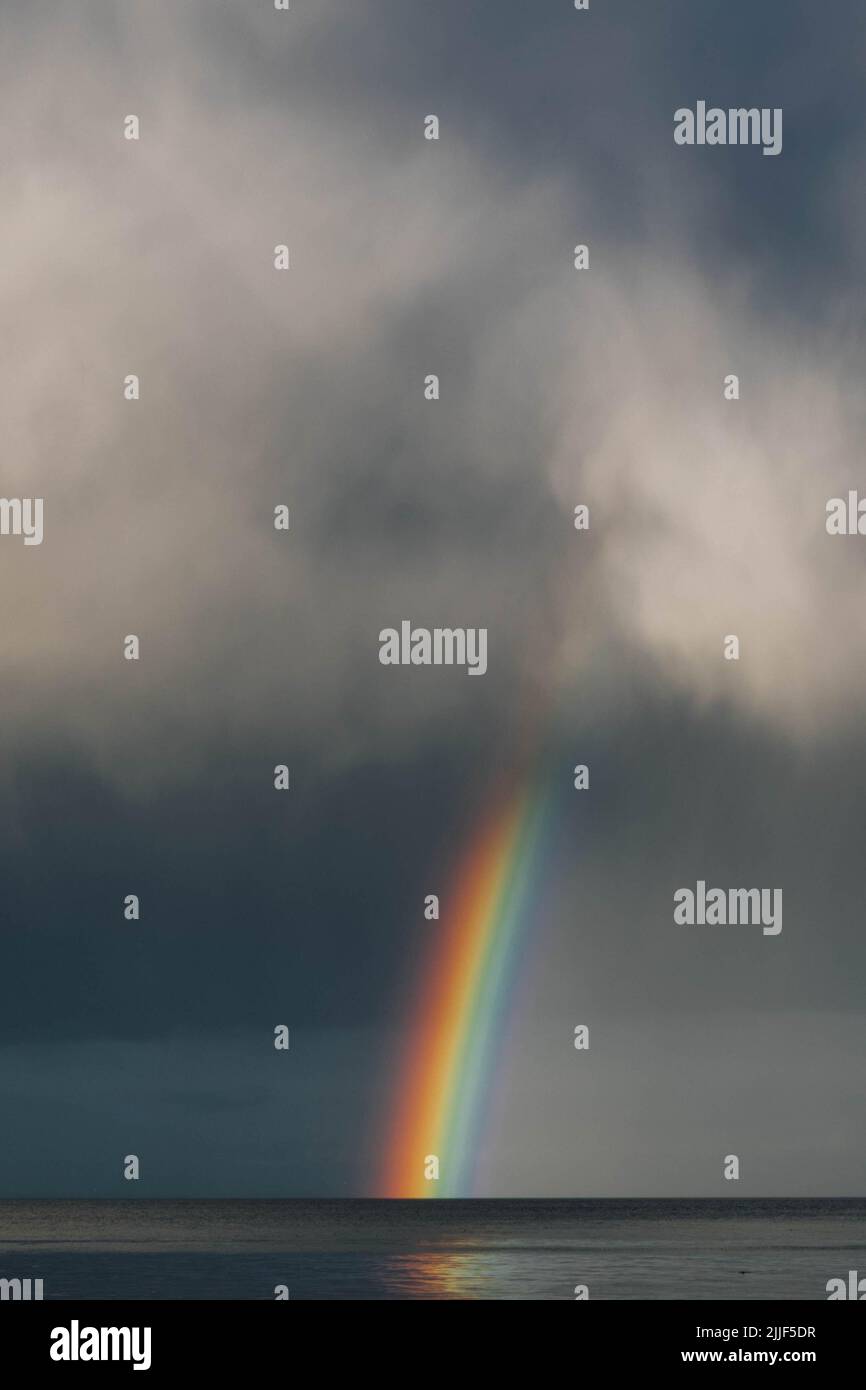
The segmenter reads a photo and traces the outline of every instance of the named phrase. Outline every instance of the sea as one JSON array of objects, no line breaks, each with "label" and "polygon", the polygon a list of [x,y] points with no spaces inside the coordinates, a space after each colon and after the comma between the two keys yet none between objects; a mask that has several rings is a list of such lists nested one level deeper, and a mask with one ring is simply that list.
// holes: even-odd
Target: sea
[{"label": "sea", "polygon": [[42,1279],[45,1300],[274,1300],[575,1300],[827,1300],[827,1282],[856,1270],[866,1277],[866,1199],[733,1199],[512,1200],[16,1200],[0,1202],[0,1279]]}]

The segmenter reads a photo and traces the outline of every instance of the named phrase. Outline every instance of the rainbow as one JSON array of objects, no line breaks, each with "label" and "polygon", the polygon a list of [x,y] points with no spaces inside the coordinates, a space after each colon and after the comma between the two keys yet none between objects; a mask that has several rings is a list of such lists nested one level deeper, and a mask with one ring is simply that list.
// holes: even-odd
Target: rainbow
[{"label": "rainbow", "polygon": [[[526,935],[527,905],[533,896],[551,800],[549,779],[539,767],[532,776],[523,776],[484,813],[459,867],[453,887],[442,903],[443,920],[432,927],[438,933],[426,971],[398,1088],[396,1111],[386,1152],[382,1189],[387,1197],[472,1196],[480,1141],[487,1122],[496,1071]],[[429,1156],[439,1159],[439,1179],[431,1180],[424,1172]]]}]

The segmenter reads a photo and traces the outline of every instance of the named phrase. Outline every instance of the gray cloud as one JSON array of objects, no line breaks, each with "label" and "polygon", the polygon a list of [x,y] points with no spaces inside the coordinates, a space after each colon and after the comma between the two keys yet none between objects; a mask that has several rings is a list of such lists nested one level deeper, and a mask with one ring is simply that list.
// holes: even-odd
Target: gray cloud
[{"label": "gray cloud", "polygon": [[[851,112],[857,12],[843,5],[831,32],[812,6],[785,6],[794,38],[777,40],[778,7],[669,5],[665,26],[644,2],[579,20],[490,3],[467,34],[465,5],[298,4],[284,26],[264,5],[198,3],[95,4],[73,13],[36,1],[5,16],[3,165],[3,494],[45,496],[45,544],[0,543],[3,711],[0,752],[8,942],[3,1021],[31,1110],[15,1095],[20,1133],[48,1139],[43,1105],[66,1073],[37,1049],[36,989],[96,1089],[97,1147],[77,1138],[70,1190],[120,1134],[103,1120],[123,1084],[107,1039],[121,1039],[143,1112],[171,1133],[183,1095],[224,1136],[245,1093],[265,1132],[290,1149],[289,1184],[349,1191],[369,1157],[354,1148],[364,1114],[385,1107],[409,986],[426,942],[419,893],[446,887],[495,768],[508,762],[526,703],[568,770],[582,756],[593,765],[591,814],[563,807],[531,997],[523,1001],[501,1103],[500,1149],[484,1159],[490,1190],[574,1191],[578,1133],[599,1120],[579,1185],[600,1187],[642,1095],[649,1113],[617,1190],[704,1190],[669,1076],[678,1055],[701,1058],[689,1084],[713,1159],[728,1130],[710,1123],[714,1096],[729,1101],[759,1047],[822,1089],[807,1114],[819,1130],[857,1094],[856,980],[862,976],[858,837],[862,723],[863,563],[857,543],[826,536],[823,505],[861,478],[862,330],[852,297],[864,212],[845,175],[863,134]],[[171,1090],[145,1083],[179,1029],[188,1060],[206,1037],[267,1030],[282,1016],[318,1039],[307,1148],[296,1148],[256,1067],[223,1083],[195,1060]],[[670,923],[671,892],[705,872],[785,886],[787,924],[779,941],[683,938]],[[786,108],[785,156],[771,162],[731,149],[713,164],[672,146],[673,108],[716,90]],[[490,628],[489,675],[382,670],[377,633],[401,620]],[[829,1150],[796,1142],[788,1119],[760,1129],[775,1079],[768,1073],[733,1106],[760,1154],[797,1149],[803,1188],[843,1191],[855,1181],[856,1121],[841,1119]],[[595,1077],[561,1116],[574,1056],[556,1041],[590,1007],[599,1037]],[[117,940],[112,912],[133,881],[146,903],[147,936]],[[269,1190],[246,1150],[212,1176],[213,1190]],[[270,769],[289,761],[299,796],[275,823]],[[166,1189],[198,1179],[165,1145]],[[805,84],[802,54],[822,42],[826,69]],[[443,141],[422,141],[427,111],[443,115]],[[273,245],[291,245],[292,272],[272,270]],[[555,1140],[541,1152],[523,1136],[543,1133],[556,1110]],[[291,505],[292,532],[273,532],[273,506]],[[442,402],[423,401],[426,373],[442,375]],[[141,374],[142,401],[122,401],[126,373]],[[121,139],[126,113],[142,117],[141,143]],[[741,662],[722,661],[723,635],[742,638]],[[590,243],[591,270],[571,269],[572,246]],[[575,503],[590,504],[592,531],[572,530]],[[122,661],[122,638],[141,637],[142,661]],[[742,400],[722,400],[727,373],[741,375]],[[686,1156],[662,1171],[668,1132]],[[795,1103],[798,1081],[785,1079],[778,1105]],[[781,1190],[766,1166],[754,1190]],[[716,45],[700,46],[711,8]],[[630,1070],[647,1043],[648,1075]]]},{"label": "gray cloud", "polygon": [[[710,277],[684,230],[672,231],[669,149],[653,151],[662,189],[646,178],[639,192],[649,226],[666,210],[667,230],[636,242],[619,231],[593,244],[590,273],[569,272],[575,187],[586,226],[604,199],[563,167],[528,176],[471,148],[458,130],[430,148],[420,138],[420,111],[383,148],[370,142],[363,118],[310,96],[295,107],[291,78],[321,54],[336,25],[359,25],[334,4],[302,15],[283,50],[287,91],[258,93],[250,48],[270,44],[274,15],[233,13],[231,46],[217,50],[201,8],[170,24],[165,8],[136,9],[83,39],[61,24],[24,78],[8,72],[14,158],[4,174],[10,198],[7,362],[3,380],[7,493],[38,491],[46,497],[46,544],[37,551],[2,550],[7,613],[7,738],[41,740],[46,722],[128,783],[196,769],[227,726],[278,743],[288,716],[295,742],[324,743],[339,760],[429,737],[504,689],[430,682],[385,703],[376,658],[378,628],[401,619],[490,626],[493,672],[507,683],[530,661],[549,681],[611,686],[605,651],[625,641],[675,687],[733,700],[800,729],[834,718],[859,701],[860,557],[823,533],[824,501],[857,480],[859,367],[834,329],[796,338],[789,314],[756,315],[744,266]],[[568,533],[575,500],[591,504],[597,533],[590,544]],[[144,124],[139,146],[120,139],[120,118],[135,106]],[[424,374],[439,369],[445,399],[431,408],[420,395]],[[142,637],[143,662],[131,671],[119,656],[126,632]],[[287,238],[295,267],[284,278],[272,270],[272,245]],[[276,502],[293,506],[292,535],[275,537],[270,520]],[[739,633],[744,657],[736,669],[720,661],[721,637]],[[133,369],[143,377],[143,401],[124,403],[119,383]],[[724,404],[720,385],[728,370],[742,375],[743,401]],[[552,655],[529,641],[539,611],[548,617]],[[73,91],[81,114],[72,129],[65,111]]]}]

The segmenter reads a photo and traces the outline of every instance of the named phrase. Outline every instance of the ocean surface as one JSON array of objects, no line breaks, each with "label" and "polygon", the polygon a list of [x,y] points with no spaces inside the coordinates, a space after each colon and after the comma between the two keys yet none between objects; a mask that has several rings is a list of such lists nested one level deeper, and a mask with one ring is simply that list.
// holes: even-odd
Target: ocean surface
[{"label": "ocean surface", "polygon": [[43,1278],[45,1299],[156,1299],[273,1300],[277,1285],[287,1285],[290,1299],[348,1299],[573,1300],[576,1285],[587,1285],[590,1299],[715,1300],[826,1300],[826,1282],[856,1269],[866,1276],[866,1200],[476,1200],[380,1201],[376,1200],[172,1201],[0,1201],[0,1278]]}]

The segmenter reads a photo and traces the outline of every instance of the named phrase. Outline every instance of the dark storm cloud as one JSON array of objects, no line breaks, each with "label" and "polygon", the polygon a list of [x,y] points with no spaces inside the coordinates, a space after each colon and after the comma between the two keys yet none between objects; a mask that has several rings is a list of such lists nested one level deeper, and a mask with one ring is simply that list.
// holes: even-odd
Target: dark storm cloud
[{"label": "dark storm cloud", "polygon": [[[207,1191],[356,1190],[369,1155],[358,1138],[384,1109],[416,970],[430,939],[422,895],[443,892],[497,767],[507,766],[527,686],[537,693],[567,790],[575,761],[592,764],[589,809],[565,797],[547,871],[534,990],[521,1012],[502,1112],[504,1154],[488,1155],[492,1189],[554,1191],[601,1185],[637,1083],[623,1081],[649,1011],[668,1016],[646,1087],[646,1151],[657,1154],[673,1112],[666,1058],[698,1052],[708,1093],[729,1095],[747,1044],[714,1069],[712,1053],[734,1010],[750,1043],[767,1023],[843,1104],[857,1085],[854,1012],[862,969],[858,810],[863,779],[863,560],[823,531],[824,502],[862,478],[862,340],[856,279],[866,215],[844,174],[862,145],[859,7],[737,3],[501,4],[315,3],[276,17],[265,2],[32,4],[3,9],[4,203],[3,494],[46,497],[44,545],[0,545],[4,943],[0,1019],[10,1112],[24,1150],[50,1145],[52,1095],[71,1157],[61,1190],[90,1190],[139,1113],[166,1191],[204,1190],[193,1148],[198,1120],[218,1150],[248,1104],[257,1136],[208,1170]],[[672,923],[672,891],[697,877],[785,887],[782,937],[685,934]],[[377,632],[402,620],[490,628],[488,676],[381,668]],[[676,148],[672,112],[697,100],[785,108],[784,154]],[[570,1028],[589,1011],[598,1029],[596,1158],[576,1177],[572,1160],[591,1098],[561,1106]],[[829,1158],[804,1152],[807,1180],[843,1191],[855,1153],[853,1119]],[[298,1030],[284,1091],[260,1070],[276,1022]],[[641,1153],[617,1175],[618,1191],[703,1190],[680,1168],[641,1187]],[[766,1091],[757,1088],[737,1120],[758,1147]],[[142,926],[129,930],[119,916],[125,893],[141,894]],[[740,667],[721,661],[721,636],[743,635]],[[577,501],[592,505],[592,531],[577,536],[570,517]],[[291,796],[273,793],[275,763],[292,766]],[[59,1190],[48,1160],[27,1170],[44,1190]],[[737,407],[720,397],[728,371],[744,381]],[[142,401],[122,401],[125,373],[141,373]],[[291,274],[272,270],[272,247],[291,244]],[[273,532],[273,505],[292,506],[292,532]],[[571,270],[572,246],[591,244],[589,274]],[[127,632],[143,640],[138,666],[120,659]],[[141,143],[120,139],[127,112],[142,117]],[[429,111],[443,120],[438,146],[420,138]],[[441,373],[442,401],[424,402],[423,377]],[[13,1154],[4,1187],[30,1191]],[[523,1137],[552,1125],[546,1156]],[[304,1137],[276,1112],[301,1106]]]},{"label": "dark storm cloud", "polygon": [[133,1043],[116,1040],[56,1044],[48,1038],[38,1045],[0,1050],[0,1100],[8,1133],[15,1137],[0,1157],[0,1189],[5,1197],[74,1196],[129,1197],[129,1186],[122,1174],[122,1156],[133,1151],[142,1159],[137,1194],[143,1197],[254,1195],[354,1195],[359,1165],[369,1161],[369,1074],[383,1064],[380,1050],[368,1032],[333,1025],[326,1031],[311,1030],[296,1037],[296,1055],[277,1054],[259,1033],[230,1031]]}]

